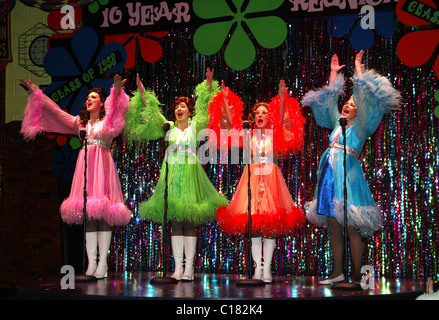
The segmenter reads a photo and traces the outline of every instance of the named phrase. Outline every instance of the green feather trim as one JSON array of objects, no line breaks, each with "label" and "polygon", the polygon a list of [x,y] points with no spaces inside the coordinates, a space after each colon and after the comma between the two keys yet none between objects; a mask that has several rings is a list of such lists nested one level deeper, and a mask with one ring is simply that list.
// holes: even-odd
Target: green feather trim
[{"label": "green feather trim", "polygon": [[[183,203],[178,199],[172,199],[172,196],[169,197],[168,202],[167,221],[190,222],[197,226],[198,225],[215,221],[217,208],[221,206],[228,206],[228,201],[225,197],[218,194],[218,197],[209,201],[205,201],[201,203],[195,203],[191,204]],[[139,209],[139,213],[142,218],[146,220],[150,220],[159,223],[163,223],[164,217],[164,202],[163,198],[153,197],[148,201],[142,202]]]},{"label": "green feather trim", "polygon": [[144,104],[138,89],[130,100],[130,108],[125,117],[126,123],[124,133],[125,138],[129,144],[139,144],[151,140],[156,140],[164,136],[164,132],[162,126],[166,120],[161,111],[159,106],[160,104],[154,92],[146,90],[145,89],[144,94],[146,105]]},{"label": "green feather trim", "polygon": [[196,86],[195,90],[196,100],[196,110],[195,115],[192,119],[192,121],[196,121],[197,125],[197,136],[199,131],[205,129],[207,126],[209,121],[207,112],[210,102],[216,94],[220,91],[220,87],[218,81],[214,80],[211,85],[210,91],[208,87],[206,81],[203,82]]}]

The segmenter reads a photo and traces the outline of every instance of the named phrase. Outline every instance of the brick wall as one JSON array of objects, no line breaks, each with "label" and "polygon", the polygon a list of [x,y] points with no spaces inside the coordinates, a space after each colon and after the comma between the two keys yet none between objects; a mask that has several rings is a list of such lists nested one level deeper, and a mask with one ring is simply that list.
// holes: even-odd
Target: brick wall
[{"label": "brick wall", "polygon": [[42,136],[29,143],[21,139],[19,132],[21,122],[11,122],[2,126],[1,134],[2,138],[1,176],[0,231],[0,288],[10,288],[23,279],[36,279],[46,276],[59,274],[62,263],[61,234],[59,211],[59,195],[58,178],[51,173],[52,165],[51,156],[56,147],[55,143]]},{"label": "brick wall", "polygon": [[[11,13],[11,48],[14,58],[0,74],[0,289],[14,287],[17,282],[23,279],[36,279],[42,277],[59,275],[62,264],[72,264],[77,271],[82,269],[82,227],[70,227],[60,222],[59,211],[60,201],[68,195],[71,184],[64,183],[52,174],[52,154],[57,147],[55,143],[42,136],[29,143],[22,140],[19,134],[20,127],[27,96],[26,92],[19,86],[18,78],[30,79],[37,85],[50,84],[51,80],[47,74],[40,76],[34,74],[20,64],[19,49],[21,45],[20,37],[38,24],[47,25],[47,12],[27,6],[18,1]],[[48,30],[51,36],[52,31]]]}]

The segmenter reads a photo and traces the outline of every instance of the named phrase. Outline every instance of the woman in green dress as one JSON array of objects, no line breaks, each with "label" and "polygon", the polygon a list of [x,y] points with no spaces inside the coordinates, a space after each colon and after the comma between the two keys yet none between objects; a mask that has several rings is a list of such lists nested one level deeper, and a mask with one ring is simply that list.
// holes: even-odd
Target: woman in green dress
[{"label": "woman in green dress", "polygon": [[[196,100],[195,105],[192,99],[185,97],[178,97],[170,107],[170,128],[168,132],[163,131],[163,125],[166,121],[159,108],[159,102],[153,92],[145,89],[138,75],[137,80],[138,89],[131,100],[131,106],[126,118],[126,136],[129,141],[136,143],[157,139],[163,136],[169,143],[162,166],[160,176],[153,194],[150,198],[141,203],[139,210],[140,216],[144,219],[156,222],[163,222],[165,182],[165,171],[168,166],[168,208],[167,215],[172,227],[171,243],[175,264],[175,270],[172,276],[178,280],[192,281],[194,274],[194,262],[197,239],[197,226],[210,222],[215,221],[215,213],[218,207],[228,204],[228,200],[215,189],[205,172],[197,157],[197,149],[199,142],[197,138],[199,131],[206,128],[208,121],[207,111],[209,102],[219,90],[218,82],[213,80],[213,71],[207,69],[205,81],[195,88]],[[185,267],[183,270],[183,256],[186,256]]]}]

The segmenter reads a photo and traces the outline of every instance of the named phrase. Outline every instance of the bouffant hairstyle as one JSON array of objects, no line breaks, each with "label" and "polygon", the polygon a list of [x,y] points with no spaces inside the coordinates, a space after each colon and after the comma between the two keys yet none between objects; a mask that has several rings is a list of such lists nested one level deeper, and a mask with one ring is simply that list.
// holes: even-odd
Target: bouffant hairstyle
[{"label": "bouffant hairstyle", "polygon": [[252,106],[248,115],[248,120],[250,124],[250,128],[252,128],[254,126],[255,120],[255,112],[258,107],[263,106],[267,108],[268,111],[269,109],[269,104],[266,102],[257,102]]},{"label": "bouffant hairstyle", "polygon": [[[80,115],[80,123],[85,126],[90,119],[90,114],[87,110],[86,101],[85,101],[81,110]],[[105,89],[101,88],[93,88],[88,92],[87,97],[90,93],[95,92],[99,94],[100,100],[104,104],[107,97],[107,93]],[[100,119],[102,119],[105,115],[105,109],[103,104],[100,111],[99,118]]]},{"label": "bouffant hairstyle", "polygon": [[178,96],[171,106],[169,112],[169,118],[171,121],[175,121],[176,120],[175,115],[175,110],[176,106],[182,102],[184,102],[187,106],[192,117],[194,115],[195,111],[195,104],[193,99],[187,97],[181,96],[179,98]]}]

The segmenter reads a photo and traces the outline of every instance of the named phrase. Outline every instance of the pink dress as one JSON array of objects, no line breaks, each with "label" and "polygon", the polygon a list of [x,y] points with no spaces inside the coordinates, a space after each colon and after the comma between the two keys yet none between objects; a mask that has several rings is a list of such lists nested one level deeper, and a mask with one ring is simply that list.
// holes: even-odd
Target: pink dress
[{"label": "pink dress", "polygon": [[[117,98],[112,87],[110,96],[106,99],[105,104],[106,115],[101,121],[97,121],[92,127],[89,122],[85,128],[80,123],[79,116],[73,116],[64,111],[40,90],[36,90],[29,96],[21,131],[26,140],[34,139],[37,134],[45,132],[53,132],[74,135],[78,135],[81,129],[86,129],[88,142],[87,153],[87,198],[86,209],[88,218],[97,219],[104,219],[110,226],[127,225],[131,218],[131,212],[124,203],[118,173],[111,154],[111,148],[112,140],[120,134],[125,124],[124,117],[129,107],[129,97],[122,89]],[[70,193],[69,197],[64,200],[60,209],[62,220],[69,224],[81,224],[83,220],[83,209],[84,170],[85,164],[84,157],[85,151],[83,147],[78,156]]]},{"label": "pink dress", "polygon": [[[299,151],[303,142],[303,125],[305,120],[302,115],[300,106],[294,98],[286,97],[284,122],[280,123],[275,119],[280,119],[279,107],[280,99],[278,95],[271,101],[269,106],[270,122],[269,129],[273,130],[272,135],[252,134],[250,145],[251,149],[252,159],[250,166],[251,212],[252,225],[251,230],[252,235],[260,235],[267,238],[274,238],[286,235],[303,226],[305,221],[305,213],[296,206],[293,200],[277,163],[277,155]],[[218,225],[229,235],[248,234],[248,165],[246,165],[232,200],[229,205],[218,208],[216,215]],[[211,121],[210,128],[223,127],[218,119],[225,119],[225,115],[213,117],[214,113],[220,115],[222,97],[220,92],[220,97],[212,102],[210,106]],[[230,108],[234,119],[236,118],[234,109],[239,102],[237,99]],[[228,123],[227,127],[237,127]]]}]

